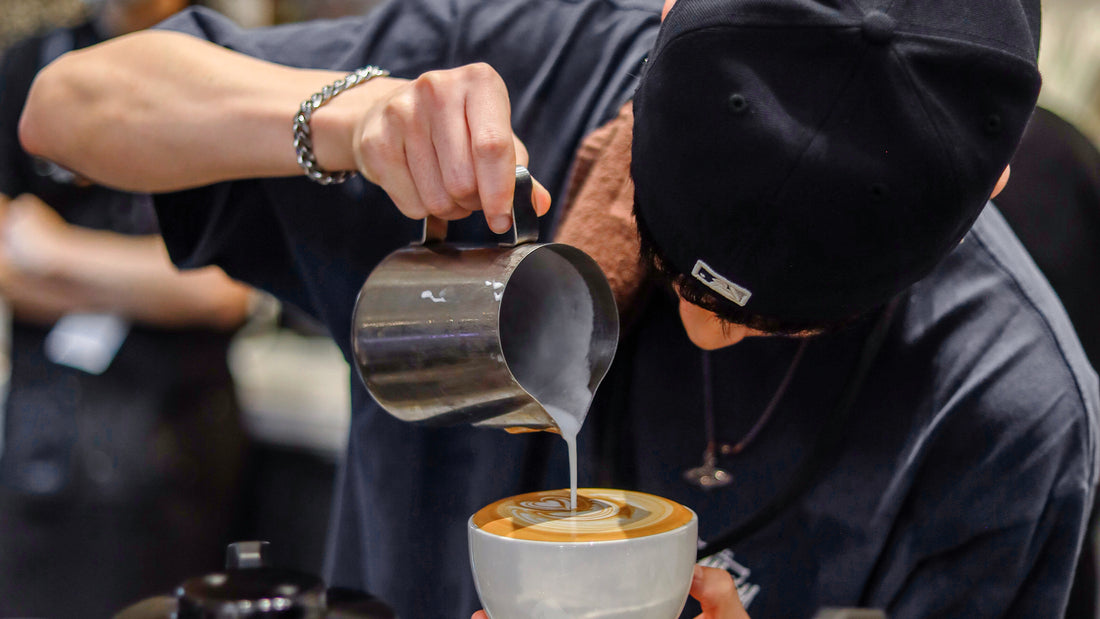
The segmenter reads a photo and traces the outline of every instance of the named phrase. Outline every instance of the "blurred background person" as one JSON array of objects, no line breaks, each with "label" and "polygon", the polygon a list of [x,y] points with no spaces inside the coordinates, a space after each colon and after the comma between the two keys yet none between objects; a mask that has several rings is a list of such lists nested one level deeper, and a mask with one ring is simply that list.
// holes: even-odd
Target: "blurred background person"
[{"label": "blurred background person", "polygon": [[15,130],[30,83],[39,68],[62,53],[153,25],[190,3],[184,0],[103,0],[85,22],[26,39],[5,50],[0,71],[0,294],[11,310],[10,379],[0,438],[0,616],[106,617],[140,598],[169,592],[185,578],[217,569],[240,523],[239,494],[247,442],[225,354],[233,333],[248,318],[252,292],[214,268],[180,274],[168,260],[148,197],[108,190],[21,151]]},{"label": "blurred background person", "polygon": [[[1044,0],[1039,66],[1044,79],[1038,105],[1011,163],[1011,176],[1006,188],[994,201],[1058,295],[1094,368],[1100,367],[1100,322],[1094,309],[1100,302],[1100,149],[1100,8],[1096,0]],[[1072,619],[1093,619],[1100,616],[1100,524],[1095,505],[1065,616]]]},{"label": "blurred background person", "polygon": [[1038,105],[1056,114],[1089,138],[1095,146],[1100,144],[1100,3],[1095,0],[1043,0],[1042,30],[1039,64],[1044,81]]},{"label": "blurred background person", "polygon": [[[1093,367],[1100,363],[1100,323],[1094,310],[1100,301],[1100,152],[1081,131],[1072,124],[1047,109],[1037,107],[1011,164],[1011,179],[995,202],[1062,301]],[[1094,506],[1090,527],[1077,569],[1066,617],[1088,619],[1100,616],[1099,588],[1097,510]]]}]

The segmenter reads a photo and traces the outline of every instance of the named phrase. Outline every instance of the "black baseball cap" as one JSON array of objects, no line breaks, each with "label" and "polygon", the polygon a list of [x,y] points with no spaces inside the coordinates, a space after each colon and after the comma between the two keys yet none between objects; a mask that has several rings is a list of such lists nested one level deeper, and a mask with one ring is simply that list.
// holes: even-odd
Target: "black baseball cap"
[{"label": "black baseball cap", "polygon": [[632,162],[636,215],[669,270],[694,279],[723,299],[752,314],[800,324],[841,320],[877,307],[925,275],[960,241],[984,206],[1016,148],[1038,96],[1039,2],[1024,0],[678,0],[665,19],[635,95]]}]

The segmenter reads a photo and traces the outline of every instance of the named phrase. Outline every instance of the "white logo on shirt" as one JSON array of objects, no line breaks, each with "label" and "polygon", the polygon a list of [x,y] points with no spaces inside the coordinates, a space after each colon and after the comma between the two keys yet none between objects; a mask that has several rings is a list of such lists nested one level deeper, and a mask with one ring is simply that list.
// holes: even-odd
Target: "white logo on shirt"
[{"label": "white logo on shirt", "polygon": [[713,567],[725,570],[733,577],[742,604],[747,610],[760,591],[760,586],[749,582],[751,570],[734,559],[734,554],[731,550],[727,549],[703,559],[698,563],[705,567]]}]

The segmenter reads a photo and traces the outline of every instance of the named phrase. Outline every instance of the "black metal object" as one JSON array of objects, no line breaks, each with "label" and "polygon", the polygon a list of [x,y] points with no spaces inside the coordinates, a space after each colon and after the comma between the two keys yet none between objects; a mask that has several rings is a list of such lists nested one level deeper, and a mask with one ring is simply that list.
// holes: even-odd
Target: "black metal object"
[{"label": "black metal object", "polygon": [[268,566],[269,543],[250,541],[229,544],[225,570],[189,579],[180,585],[173,596],[160,596],[141,601],[116,615],[114,619],[226,619],[230,618],[297,619],[396,619],[395,613],[383,602],[363,592],[339,588],[327,589],[319,577],[301,572]]}]

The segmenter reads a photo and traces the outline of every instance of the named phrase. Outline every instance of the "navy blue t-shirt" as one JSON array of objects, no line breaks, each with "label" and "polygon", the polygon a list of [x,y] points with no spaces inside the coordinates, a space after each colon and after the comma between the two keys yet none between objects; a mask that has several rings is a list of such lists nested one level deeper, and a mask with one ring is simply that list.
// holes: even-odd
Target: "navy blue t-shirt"
[{"label": "navy blue t-shirt", "polygon": [[[809,616],[823,606],[876,606],[896,617],[1057,616],[1065,602],[1096,479],[1097,384],[1059,304],[995,209],[989,207],[957,250],[903,297],[873,369],[857,399],[839,453],[822,469],[819,481],[773,521],[720,557],[734,574],[753,618]],[[791,363],[798,341],[757,337],[720,351],[702,354],[684,336],[672,299],[658,291],[646,298],[582,433],[583,483],[625,483],[681,501],[698,512],[704,540],[747,518],[782,489],[810,450],[848,380],[867,333],[866,323],[811,340],[773,417],[744,452],[720,459],[735,481],[723,489],[700,490],[682,480],[684,471],[698,465],[706,440],[704,406],[708,399],[719,441],[735,442],[754,424]],[[572,159],[583,135],[610,119],[634,89],[641,62],[657,34],[659,2],[595,0],[396,0],[361,18],[242,31],[212,13],[195,10],[166,25],[278,63],[348,70],[375,63],[402,77],[476,61],[487,61],[504,77],[511,95],[514,129],[530,150],[532,171],[561,204]],[[468,570],[465,521],[478,508],[504,495],[565,483],[565,463],[558,440],[463,427],[430,429],[399,422],[377,408],[355,377],[348,454],[341,472],[326,574],[331,583],[369,589],[410,619],[467,617],[478,605]],[[416,237],[420,224],[403,219],[381,190],[359,178],[341,186],[319,187],[301,177],[227,183],[157,198],[162,228],[174,259],[184,267],[216,262],[234,276],[268,289],[322,318],[346,354],[354,297],[374,263]],[[453,227],[467,240],[492,239],[477,215]],[[543,219],[544,237],[556,225],[553,214]]]},{"label": "navy blue t-shirt", "polygon": [[[881,351],[855,402],[840,451],[816,485],[767,526],[734,547],[724,560],[739,575],[751,617],[809,617],[817,608],[853,605],[886,609],[891,617],[1060,617],[1070,587],[1080,536],[1086,526],[1096,474],[1097,381],[1057,300],[995,208],[989,206],[954,252],[902,298]],[[866,324],[811,339],[773,416],[745,451],[718,459],[734,480],[728,489],[704,491],[682,481],[683,472],[700,464],[705,443],[704,416],[708,388],[719,443],[736,444],[757,421],[789,367],[800,342],[775,338],[750,338],[730,348],[703,354],[684,338],[674,302],[657,295],[639,326],[628,386],[630,396],[620,424],[635,452],[621,457],[641,488],[685,503],[700,514],[700,535],[706,540],[747,519],[785,487],[824,431],[861,351]]]}]

